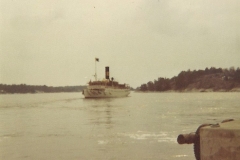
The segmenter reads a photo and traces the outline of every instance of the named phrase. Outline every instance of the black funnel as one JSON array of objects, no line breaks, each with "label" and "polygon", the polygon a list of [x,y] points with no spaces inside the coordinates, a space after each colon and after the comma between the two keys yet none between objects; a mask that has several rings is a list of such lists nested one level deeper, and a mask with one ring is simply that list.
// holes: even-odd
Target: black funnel
[{"label": "black funnel", "polygon": [[109,79],[109,67],[105,67],[105,78],[108,79]]}]

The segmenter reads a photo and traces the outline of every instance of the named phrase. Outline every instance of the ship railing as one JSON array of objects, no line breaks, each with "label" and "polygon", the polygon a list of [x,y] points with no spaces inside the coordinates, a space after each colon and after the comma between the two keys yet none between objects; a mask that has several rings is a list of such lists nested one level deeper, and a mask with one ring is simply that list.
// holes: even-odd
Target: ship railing
[{"label": "ship railing", "polygon": [[130,89],[129,85],[125,84],[112,85],[104,84],[98,84],[94,83],[96,84],[91,84],[87,87],[90,89],[102,89],[107,88],[122,89]]},{"label": "ship railing", "polygon": [[91,85],[87,87],[90,89],[104,89],[105,87],[106,86],[98,85]]}]

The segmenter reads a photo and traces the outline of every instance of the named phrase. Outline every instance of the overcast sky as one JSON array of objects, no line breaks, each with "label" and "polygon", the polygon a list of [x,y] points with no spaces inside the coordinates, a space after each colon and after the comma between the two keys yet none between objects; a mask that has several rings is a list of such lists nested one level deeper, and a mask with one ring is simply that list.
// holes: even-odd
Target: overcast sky
[{"label": "overcast sky", "polygon": [[0,0],[0,83],[9,84],[21,84],[57,86],[74,85],[85,85],[90,79],[94,81],[95,63],[95,57],[99,58],[97,65],[98,79],[104,78],[105,65],[110,67],[110,77],[113,77],[121,83],[127,83],[134,88],[144,83],[162,77],[171,78],[183,70],[205,69],[207,67],[215,67],[228,68],[234,66],[235,68],[240,67],[240,0],[234,0],[117,0],[21,0]]}]

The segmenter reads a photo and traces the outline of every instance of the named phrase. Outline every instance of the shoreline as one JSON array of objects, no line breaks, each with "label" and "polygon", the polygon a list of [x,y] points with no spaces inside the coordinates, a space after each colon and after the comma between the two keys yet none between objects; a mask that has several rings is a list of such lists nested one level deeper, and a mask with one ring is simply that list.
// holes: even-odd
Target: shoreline
[{"label": "shoreline", "polygon": [[159,91],[145,91],[135,90],[135,92],[149,93],[153,92],[151,93],[158,93],[156,92],[163,93],[202,93],[217,92],[240,92],[240,88],[234,88],[230,90],[226,90],[222,89],[218,90],[210,89],[197,89],[193,88],[195,89],[186,89],[179,91],[175,90]]},{"label": "shoreline", "polygon": [[73,91],[71,92],[41,92],[29,93],[31,92],[23,93],[0,93],[0,95],[9,95],[12,94],[10,95],[15,94],[43,94],[56,93],[80,93],[83,91]]},{"label": "shoreline", "polygon": [[[219,89],[221,90],[205,89],[186,89],[179,91],[175,90],[159,91],[144,91],[136,90],[132,90],[133,92],[142,93],[208,93],[212,92],[210,93],[216,92],[214,93],[233,92],[240,92],[240,88],[234,88],[230,90]],[[14,93],[0,92],[0,95],[18,94],[40,94],[57,93],[80,93],[83,91],[72,91],[70,92],[37,92],[33,93],[29,92],[25,93]]]}]

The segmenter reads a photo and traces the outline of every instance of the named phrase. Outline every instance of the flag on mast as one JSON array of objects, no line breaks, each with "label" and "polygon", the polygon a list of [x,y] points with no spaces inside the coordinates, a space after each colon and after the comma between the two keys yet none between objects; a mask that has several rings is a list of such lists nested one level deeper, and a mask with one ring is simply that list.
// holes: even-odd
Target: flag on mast
[{"label": "flag on mast", "polygon": [[95,61],[99,62],[99,58],[95,58]]}]

